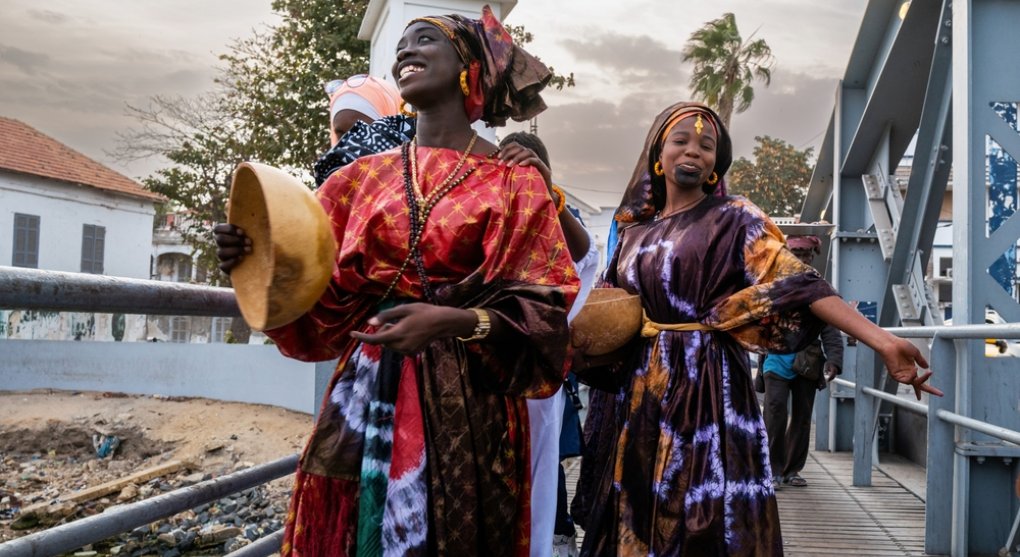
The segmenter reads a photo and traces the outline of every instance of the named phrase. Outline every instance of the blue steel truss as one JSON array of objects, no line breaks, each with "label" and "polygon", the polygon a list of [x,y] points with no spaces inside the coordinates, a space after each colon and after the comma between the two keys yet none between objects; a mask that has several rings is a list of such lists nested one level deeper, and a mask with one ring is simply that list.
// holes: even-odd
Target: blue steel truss
[{"label": "blue steel truss", "polygon": [[[847,300],[860,302],[859,308],[874,308],[873,318],[882,326],[940,326],[941,316],[925,278],[936,228],[952,172],[953,256],[952,311],[955,325],[985,323],[986,309],[993,309],[1010,323],[1020,322],[1020,306],[1016,301],[1016,247],[1020,232],[1020,218],[1014,216],[1018,198],[1016,161],[1020,159],[1020,135],[1017,131],[1016,104],[1020,99],[1020,0],[914,0],[904,9],[904,0],[870,0],[845,74],[839,85],[833,111],[801,215],[804,223],[827,219],[835,224],[830,266],[832,281]],[[960,555],[996,553],[1003,547],[1020,506],[1009,485],[1018,475],[1019,447],[938,419],[929,419],[926,549],[929,553]],[[870,485],[879,411],[893,410],[881,397],[861,395],[866,389],[895,395],[897,385],[885,383],[880,361],[869,350],[849,348],[846,374],[856,385],[852,392],[844,386],[824,391],[817,407],[816,449],[854,450],[854,485]],[[1014,430],[1020,427],[1020,358],[987,358],[982,341],[955,341],[954,361],[932,361],[936,382],[948,396],[929,401],[931,408],[971,416]],[[906,191],[902,196],[891,175],[915,137],[913,161]],[[954,459],[932,458],[951,446]],[[919,346],[927,354],[930,345],[922,341]]]}]

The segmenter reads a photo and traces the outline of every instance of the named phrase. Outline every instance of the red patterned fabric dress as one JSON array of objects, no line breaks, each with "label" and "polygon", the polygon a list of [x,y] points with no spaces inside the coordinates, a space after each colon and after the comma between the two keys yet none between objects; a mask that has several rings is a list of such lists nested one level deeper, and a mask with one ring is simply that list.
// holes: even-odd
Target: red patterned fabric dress
[{"label": "red patterned fabric dress", "polygon": [[[267,332],[285,355],[304,360],[340,359],[314,432],[300,462],[281,555],[526,555],[528,551],[528,435],[525,397],[551,396],[561,386],[567,341],[566,315],[578,285],[554,207],[540,175],[531,167],[507,167],[491,157],[469,155],[463,170],[471,174],[439,200],[425,224],[420,249],[422,266],[440,304],[464,308],[482,307],[501,320],[506,332],[498,342],[463,343],[455,339],[438,340],[413,358],[351,339],[351,330],[370,331],[366,320],[380,309],[380,299],[399,272],[409,250],[410,214],[400,151],[365,157],[333,174],[317,193],[331,220],[339,248],[332,281],[317,305],[293,324]],[[461,152],[439,148],[418,148],[418,175],[425,197],[455,170]],[[395,285],[396,303],[424,300],[422,281],[413,259]]]}]

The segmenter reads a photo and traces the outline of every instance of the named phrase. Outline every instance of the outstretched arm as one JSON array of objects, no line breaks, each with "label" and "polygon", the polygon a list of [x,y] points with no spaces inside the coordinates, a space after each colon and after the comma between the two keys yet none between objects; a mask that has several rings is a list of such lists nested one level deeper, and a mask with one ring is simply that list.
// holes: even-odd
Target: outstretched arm
[{"label": "outstretched arm", "polygon": [[865,343],[882,357],[891,377],[899,383],[912,385],[919,401],[923,392],[942,397],[942,391],[928,384],[928,379],[933,375],[930,370],[918,375],[917,368],[928,369],[928,363],[914,345],[905,339],[900,338],[877,326],[847,304],[837,296],[829,296],[813,302],[810,306],[811,311],[822,320]]}]

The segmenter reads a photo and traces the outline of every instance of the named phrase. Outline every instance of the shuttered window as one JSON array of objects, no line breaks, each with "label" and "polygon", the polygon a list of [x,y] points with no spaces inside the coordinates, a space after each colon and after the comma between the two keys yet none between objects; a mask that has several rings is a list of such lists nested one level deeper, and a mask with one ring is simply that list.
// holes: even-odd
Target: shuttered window
[{"label": "shuttered window", "polygon": [[16,267],[38,268],[40,227],[40,217],[36,215],[31,215],[15,213],[14,219],[12,265]]},{"label": "shuttered window", "polygon": [[86,273],[103,274],[104,270],[105,227],[94,225],[85,224],[83,227],[81,258],[81,272]]}]

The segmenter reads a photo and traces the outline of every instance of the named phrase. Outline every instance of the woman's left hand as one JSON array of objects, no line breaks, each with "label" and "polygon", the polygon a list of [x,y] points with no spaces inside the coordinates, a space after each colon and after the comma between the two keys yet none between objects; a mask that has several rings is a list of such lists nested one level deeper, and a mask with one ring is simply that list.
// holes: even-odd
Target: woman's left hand
[{"label": "woman's left hand", "polygon": [[369,320],[368,324],[379,328],[377,332],[369,334],[355,331],[350,333],[352,337],[368,344],[381,345],[404,354],[418,353],[434,340],[458,336],[470,336],[478,319],[473,312],[456,308],[423,303],[412,303],[402,305],[380,312]]},{"label": "woman's left hand", "polygon": [[918,375],[917,368],[928,369],[928,364],[917,347],[907,340],[894,336],[890,341],[880,352],[890,376],[899,383],[913,386],[916,398],[920,401],[922,391],[937,396],[944,396],[942,391],[927,383],[933,373],[929,369]]}]

